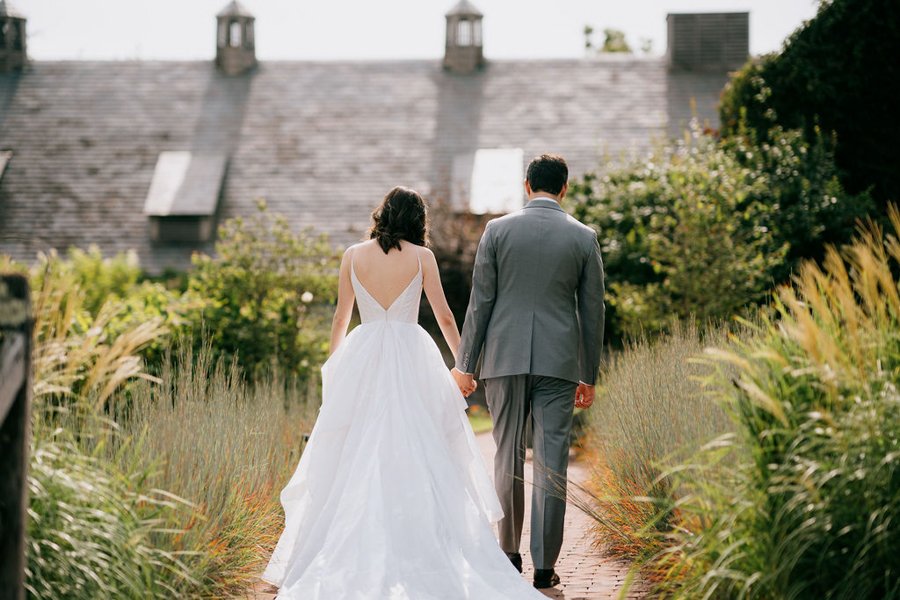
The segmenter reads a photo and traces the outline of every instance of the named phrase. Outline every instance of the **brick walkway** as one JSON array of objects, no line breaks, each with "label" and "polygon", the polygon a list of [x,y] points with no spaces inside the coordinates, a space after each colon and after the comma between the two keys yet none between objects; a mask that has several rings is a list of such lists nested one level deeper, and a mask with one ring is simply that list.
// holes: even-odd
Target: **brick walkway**
[{"label": "brick walkway", "polygon": [[[561,600],[601,600],[618,598],[629,571],[627,563],[603,557],[594,547],[590,518],[569,502],[566,514],[564,541],[561,554],[555,568],[561,579],[561,584],[555,588],[543,591],[546,597]],[[529,449],[525,470],[526,490],[525,515],[521,548],[523,556],[524,576],[530,581],[533,577],[533,568],[529,550],[530,528],[532,466]],[[477,437],[487,465],[492,466],[495,447],[490,432]],[[568,474],[570,481],[583,484],[589,476],[586,467],[580,463],[571,461]],[[643,598],[637,590],[629,593],[627,598]]]},{"label": "brick walkway", "polygon": [[[591,522],[587,516],[570,503],[567,509],[563,549],[556,567],[562,582],[556,589],[544,590],[546,597],[561,600],[602,600],[618,598],[629,569],[627,563],[603,557],[592,545]],[[526,509],[522,545],[524,569],[523,577],[532,580],[533,568],[528,550],[530,533],[530,506],[532,467],[530,459],[526,464]],[[274,600],[275,588],[259,580],[249,592],[239,597],[254,600]],[[477,435],[487,466],[492,466],[495,446],[490,433]],[[582,483],[588,478],[585,466],[573,461],[569,469],[569,479],[574,482]],[[627,597],[635,599],[644,598],[638,587],[633,585]]]}]

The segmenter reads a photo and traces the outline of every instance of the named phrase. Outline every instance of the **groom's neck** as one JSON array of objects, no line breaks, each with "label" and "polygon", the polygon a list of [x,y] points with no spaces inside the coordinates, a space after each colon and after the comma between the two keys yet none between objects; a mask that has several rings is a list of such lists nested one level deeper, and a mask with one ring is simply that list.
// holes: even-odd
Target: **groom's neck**
[{"label": "groom's neck", "polygon": [[544,198],[553,200],[560,204],[562,198],[562,194],[556,195],[541,191],[536,192],[532,192],[527,195],[529,201],[533,200],[537,198]]}]

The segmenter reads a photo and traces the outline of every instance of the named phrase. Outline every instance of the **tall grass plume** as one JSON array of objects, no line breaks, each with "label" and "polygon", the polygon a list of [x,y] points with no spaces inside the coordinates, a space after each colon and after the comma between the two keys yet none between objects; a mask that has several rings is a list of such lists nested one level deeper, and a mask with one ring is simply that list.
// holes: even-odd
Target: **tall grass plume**
[{"label": "tall grass plume", "polygon": [[707,343],[725,341],[724,329],[711,327],[702,332],[695,323],[684,323],[652,342],[642,338],[634,341],[613,359],[603,375],[599,401],[589,412],[584,442],[593,466],[593,477],[588,489],[590,500],[584,507],[594,520],[599,543],[614,555],[631,558],[649,555],[660,546],[657,533],[671,528],[670,515],[659,511],[659,501],[672,502],[677,496],[672,479],[663,475],[667,461],[675,454],[683,455],[731,428],[725,412],[700,389],[696,379],[710,375],[710,368],[693,361]]},{"label": "tall grass plume", "polygon": [[[896,273],[900,271],[900,212],[890,209],[891,232],[886,234],[874,223],[863,228],[855,242],[841,250],[829,249],[822,265],[805,264],[792,285],[778,290],[773,314],[764,317],[756,335],[730,351],[710,351],[710,361],[724,370],[712,387],[732,416],[737,435],[702,450],[677,477],[694,490],[679,507],[693,518],[693,526],[681,528],[670,536],[670,547],[656,557],[658,564],[668,565],[670,575],[659,591],[678,598],[900,598],[900,335],[900,297]],[[696,481],[712,469],[718,474],[697,485]]]}]

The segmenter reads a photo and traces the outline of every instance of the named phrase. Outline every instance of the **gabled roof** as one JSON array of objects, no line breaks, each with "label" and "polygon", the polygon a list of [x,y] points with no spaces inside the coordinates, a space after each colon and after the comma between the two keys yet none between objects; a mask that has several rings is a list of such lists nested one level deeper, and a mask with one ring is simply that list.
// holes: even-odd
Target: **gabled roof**
[{"label": "gabled roof", "polygon": [[481,17],[484,15],[468,0],[460,0],[445,16],[460,16]]},{"label": "gabled roof", "polygon": [[[455,162],[482,149],[522,148],[525,160],[543,152],[557,152],[567,158],[572,178],[600,168],[620,154],[645,150],[654,140],[679,131],[691,115],[691,100],[695,97],[698,115],[716,123],[715,105],[727,74],[672,73],[662,58],[602,57],[588,59],[491,61],[479,72],[464,77],[442,70],[439,60],[388,61],[263,61],[254,72],[229,78],[208,61],[34,61],[24,73],[0,74],[2,149],[16,153],[0,184],[0,252],[30,262],[42,250],[95,243],[107,254],[135,248],[144,268],[155,274],[167,268],[189,269],[192,250],[212,251],[211,244],[163,244],[150,241],[150,216],[143,213],[159,155],[167,151],[189,151],[193,154],[220,153],[230,157],[218,207],[218,220],[256,212],[256,200],[264,197],[271,212],[284,214],[294,228],[313,227],[341,245],[361,239],[369,225],[371,210],[394,185],[407,185],[422,192],[430,204],[450,201]],[[533,81],[555,81],[555,85],[536,90]]]},{"label": "gabled roof", "polygon": [[244,6],[236,0],[233,0],[216,15],[220,18],[232,16],[236,17],[255,18],[253,14]]}]

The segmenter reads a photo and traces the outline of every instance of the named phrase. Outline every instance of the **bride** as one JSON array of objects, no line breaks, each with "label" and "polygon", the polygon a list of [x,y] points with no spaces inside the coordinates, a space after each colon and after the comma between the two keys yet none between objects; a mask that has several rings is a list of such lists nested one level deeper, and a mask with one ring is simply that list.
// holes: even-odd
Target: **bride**
[{"label": "bride", "polygon": [[[467,405],[432,338],[416,323],[423,288],[454,358],[461,337],[445,298],[434,254],[426,248],[426,207],[419,193],[396,186],[373,213],[371,240],[348,247],[341,262],[338,301],[332,327],[331,354],[323,366],[323,402],[314,428],[296,470],[280,497],[285,513],[285,526],[262,579],[279,587],[278,599],[477,600],[546,598],[523,579],[497,543],[490,523],[499,520],[503,514],[465,413]],[[346,335],[355,297],[362,323]]]}]

